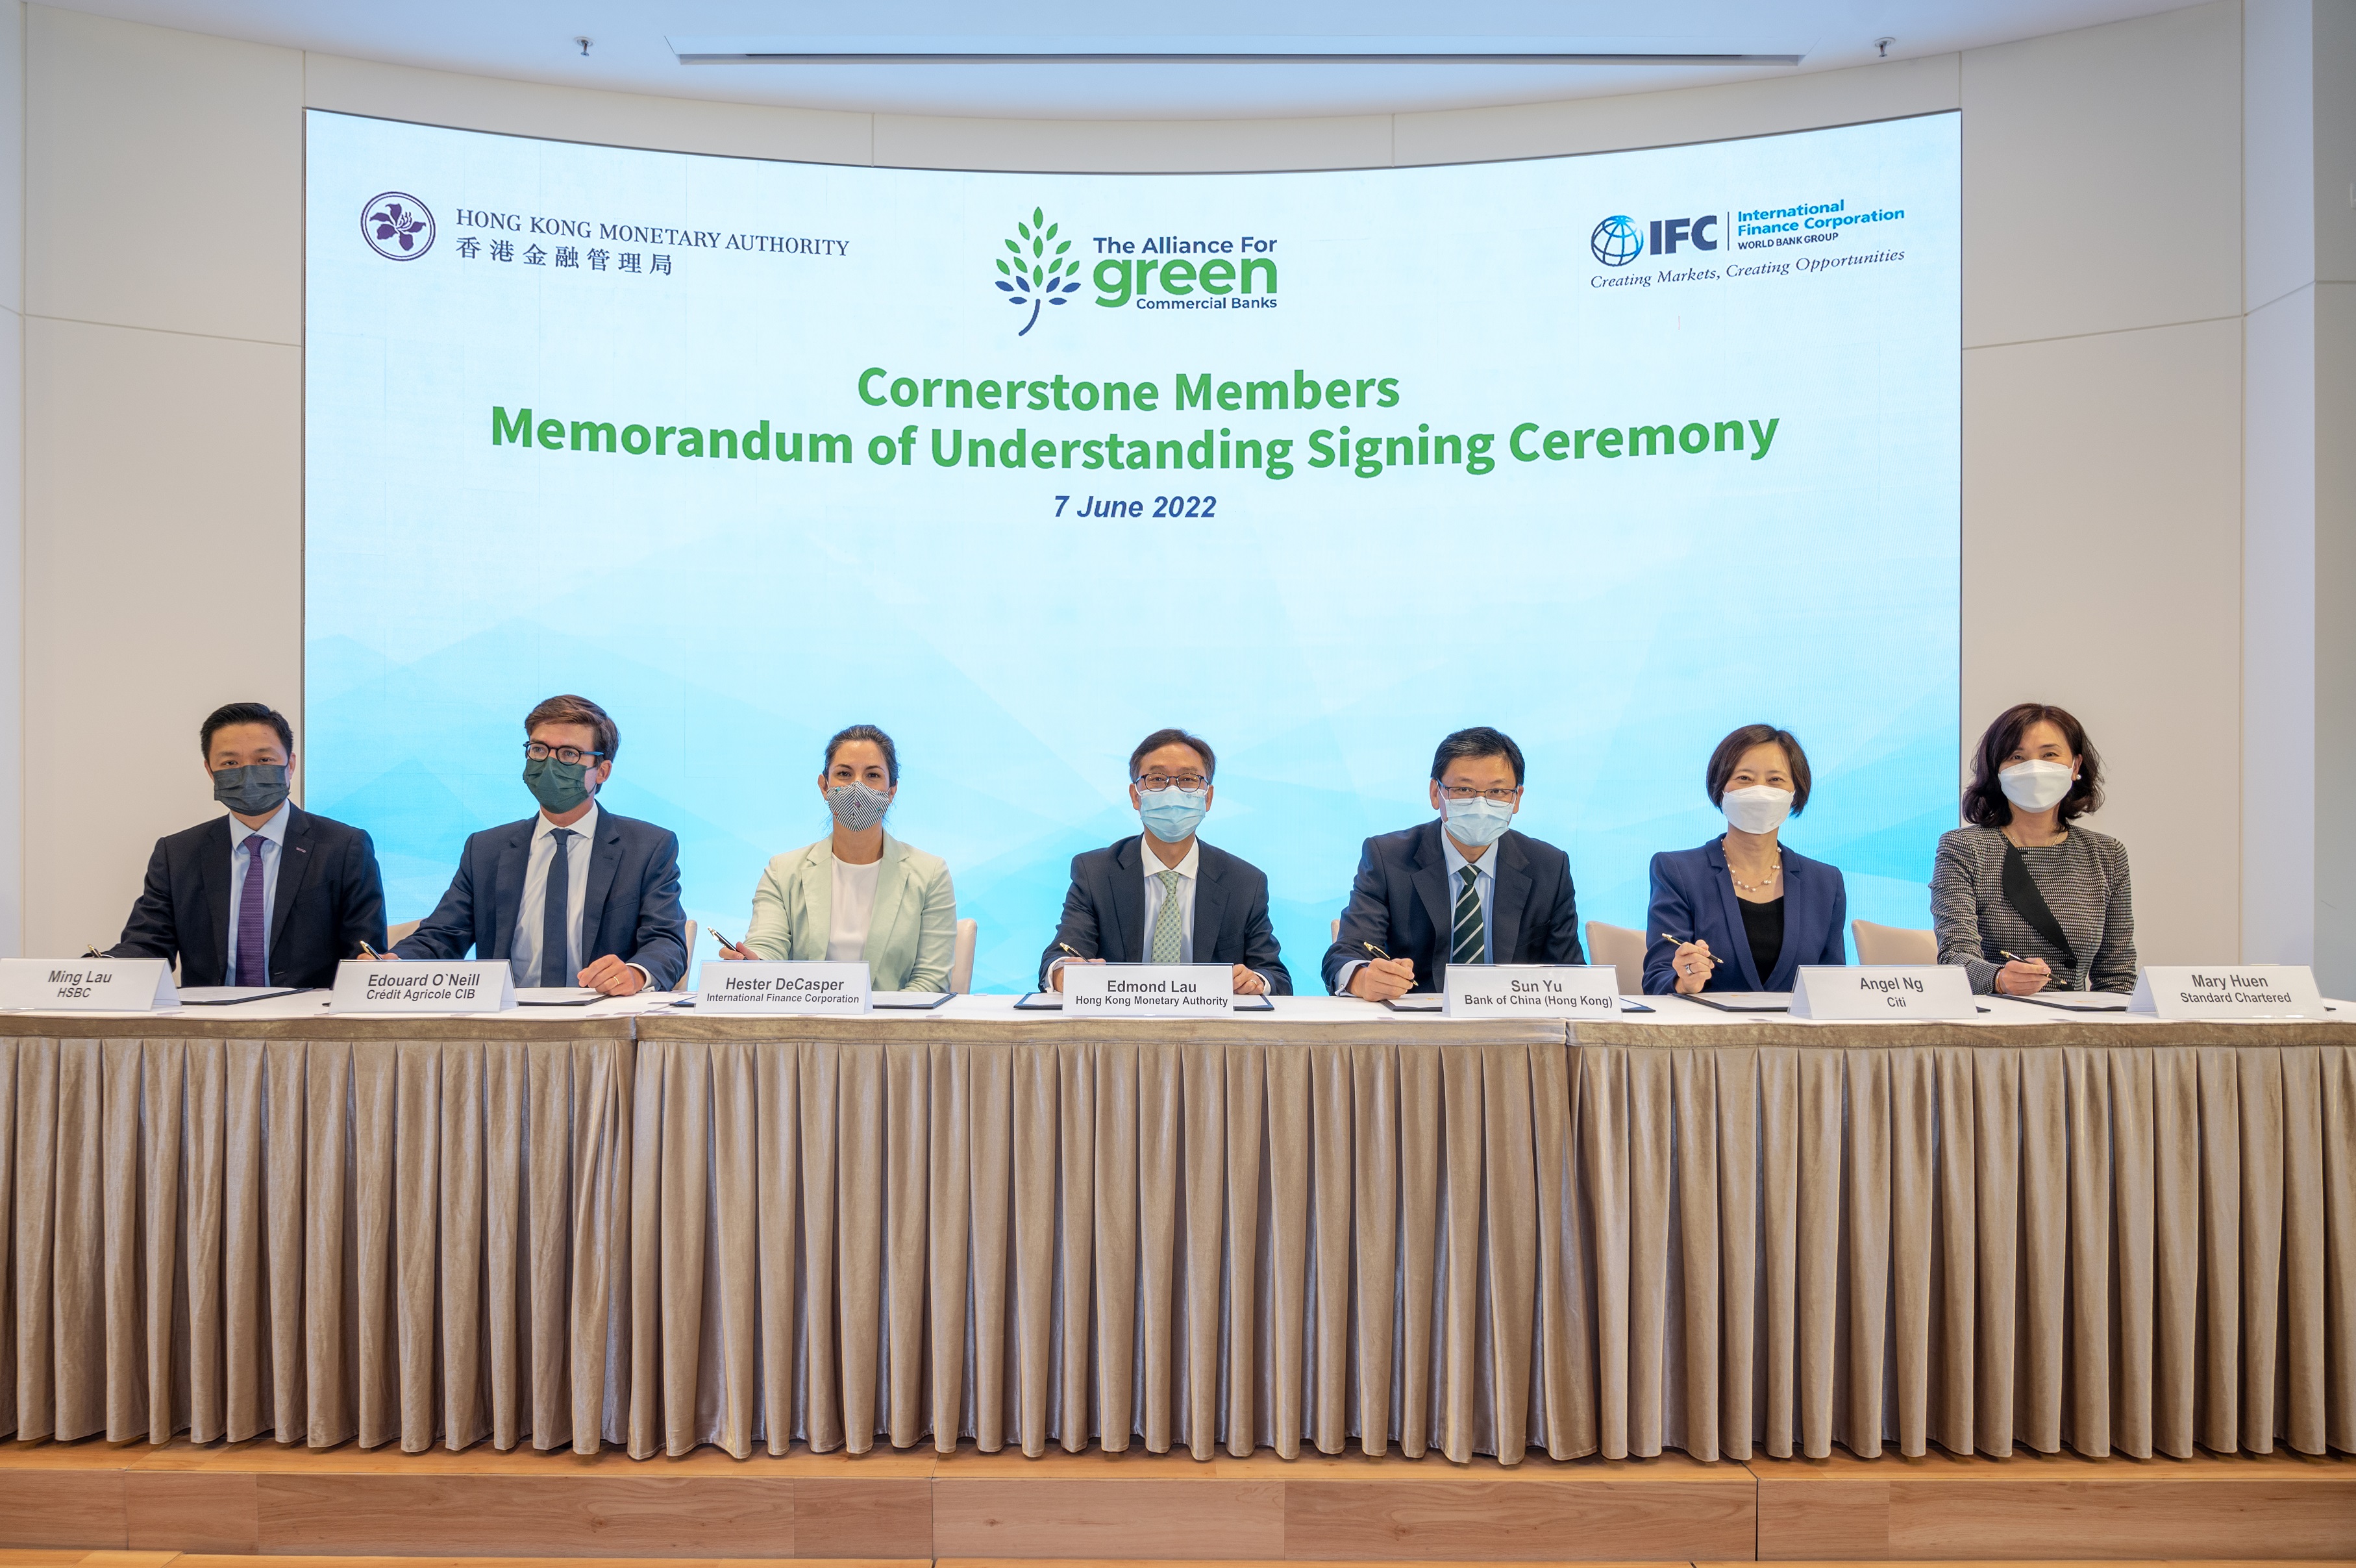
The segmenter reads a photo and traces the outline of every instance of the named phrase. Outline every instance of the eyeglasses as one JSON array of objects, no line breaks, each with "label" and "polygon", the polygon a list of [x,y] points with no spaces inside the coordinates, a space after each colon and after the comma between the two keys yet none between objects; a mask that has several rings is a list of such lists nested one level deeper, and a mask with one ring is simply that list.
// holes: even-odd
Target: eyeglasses
[{"label": "eyeglasses", "polygon": [[1135,782],[1141,790],[1157,791],[1174,787],[1186,792],[1200,792],[1209,785],[1210,781],[1206,776],[1197,773],[1188,773],[1174,775],[1151,773],[1138,778]]},{"label": "eyeglasses", "polygon": [[1511,804],[1520,793],[1519,787],[1505,787],[1488,789],[1481,789],[1464,786],[1442,787],[1444,799],[1463,802],[1479,797],[1499,804]]},{"label": "eyeglasses", "polygon": [[602,758],[604,753],[592,750],[585,751],[570,746],[551,747],[541,742],[526,742],[524,747],[528,761],[544,761],[552,757],[564,764],[573,765]]}]

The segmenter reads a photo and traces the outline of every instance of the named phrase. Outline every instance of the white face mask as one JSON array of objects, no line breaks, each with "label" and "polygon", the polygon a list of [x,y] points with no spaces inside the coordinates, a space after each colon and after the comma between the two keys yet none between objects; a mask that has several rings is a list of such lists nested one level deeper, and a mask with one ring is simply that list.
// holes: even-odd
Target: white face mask
[{"label": "white face mask", "polygon": [[2068,793],[2077,777],[2069,765],[2041,760],[2029,760],[2002,768],[1998,775],[2001,790],[2013,805],[2028,811],[2042,811],[2058,804]]},{"label": "white face mask", "polygon": [[1795,792],[1764,786],[1759,786],[1724,791],[1720,806],[1730,824],[1743,832],[1761,835],[1777,828],[1788,817]]}]

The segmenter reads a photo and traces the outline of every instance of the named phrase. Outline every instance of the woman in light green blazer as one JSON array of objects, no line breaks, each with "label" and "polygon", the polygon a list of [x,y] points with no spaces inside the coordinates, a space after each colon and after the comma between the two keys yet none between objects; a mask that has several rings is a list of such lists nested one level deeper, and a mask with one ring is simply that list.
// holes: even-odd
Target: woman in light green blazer
[{"label": "woman in light green blazer", "polygon": [[835,819],[830,837],[771,859],[755,890],[750,930],[728,957],[745,960],[867,961],[874,991],[946,991],[958,924],[951,877],[944,861],[886,834],[881,824],[897,788],[896,751],[889,736],[873,725],[853,725],[830,739],[819,787]]}]

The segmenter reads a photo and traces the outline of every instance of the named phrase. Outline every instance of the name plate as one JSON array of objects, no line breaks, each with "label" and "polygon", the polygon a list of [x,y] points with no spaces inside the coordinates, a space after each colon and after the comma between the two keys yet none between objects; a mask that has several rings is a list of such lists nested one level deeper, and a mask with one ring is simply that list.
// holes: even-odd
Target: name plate
[{"label": "name plate", "polygon": [[1616,969],[1612,966],[1449,964],[1443,973],[1443,1015],[1451,1018],[1605,1018],[1618,1015],[1622,1010]]},{"label": "name plate", "polygon": [[1120,1018],[1132,1019],[1234,1016],[1232,966],[1224,964],[1068,964],[1061,972],[1065,1017]]},{"label": "name plate", "polygon": [[396,961],[379,962],[348,959],[339,964],[329,1004],[330,1014],[444,1014],[505,1011],[517,1006],[511,968],[507,961],[453,962]]},{"label": "name plate", "polygon": [[144,1012],[179,1005],[169,961],[159,959],[82,959],[65,961],[29,959],[0,960],[0,1009]]},{"label": "name plate", "polygon": [[1847,1021],[1901,1019],[1917,1021],[1976,1018],[1976,1007],[1966,970],[1954,964],[1870,966],[1800,966],[1789,1012],[1794,1017]]},{"label": "name plate", "polygon": [[2165,966],[2142,968],[2127,1010],[2175,1020],[2200,1018],[2323,1018],[2325,1011],[2319,991],[2308,965],[2230,965],[2222,966]]},{"label": "name plate", "polygon": [[872,973],[867,962],[706,960],[701,966],[695,1008],[700,1015],[757,1014],[775,1015],[864,1015],[872,1009]]}]

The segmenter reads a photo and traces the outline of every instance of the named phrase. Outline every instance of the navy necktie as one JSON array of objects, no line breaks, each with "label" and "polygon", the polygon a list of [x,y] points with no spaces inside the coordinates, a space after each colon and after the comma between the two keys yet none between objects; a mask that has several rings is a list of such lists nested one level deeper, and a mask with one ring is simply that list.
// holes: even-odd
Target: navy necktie
[{"label": "navy necktie", "polygon": [[569,916],[570,878],[567,843],[573,831],[558,827],[552,832],[553,849],[545,892],[543,929],[541,940],[539,984],[547,987],[568,987],[576,984],[577,976],[569,964],[571,921]]},{"label": "navy necktie", "polygon": [[269,840],[257,832],[242,841],[248,858],[236,918],[238,951],[232,984],[258,987],[267,985],[267,947],[263,850]]}]

